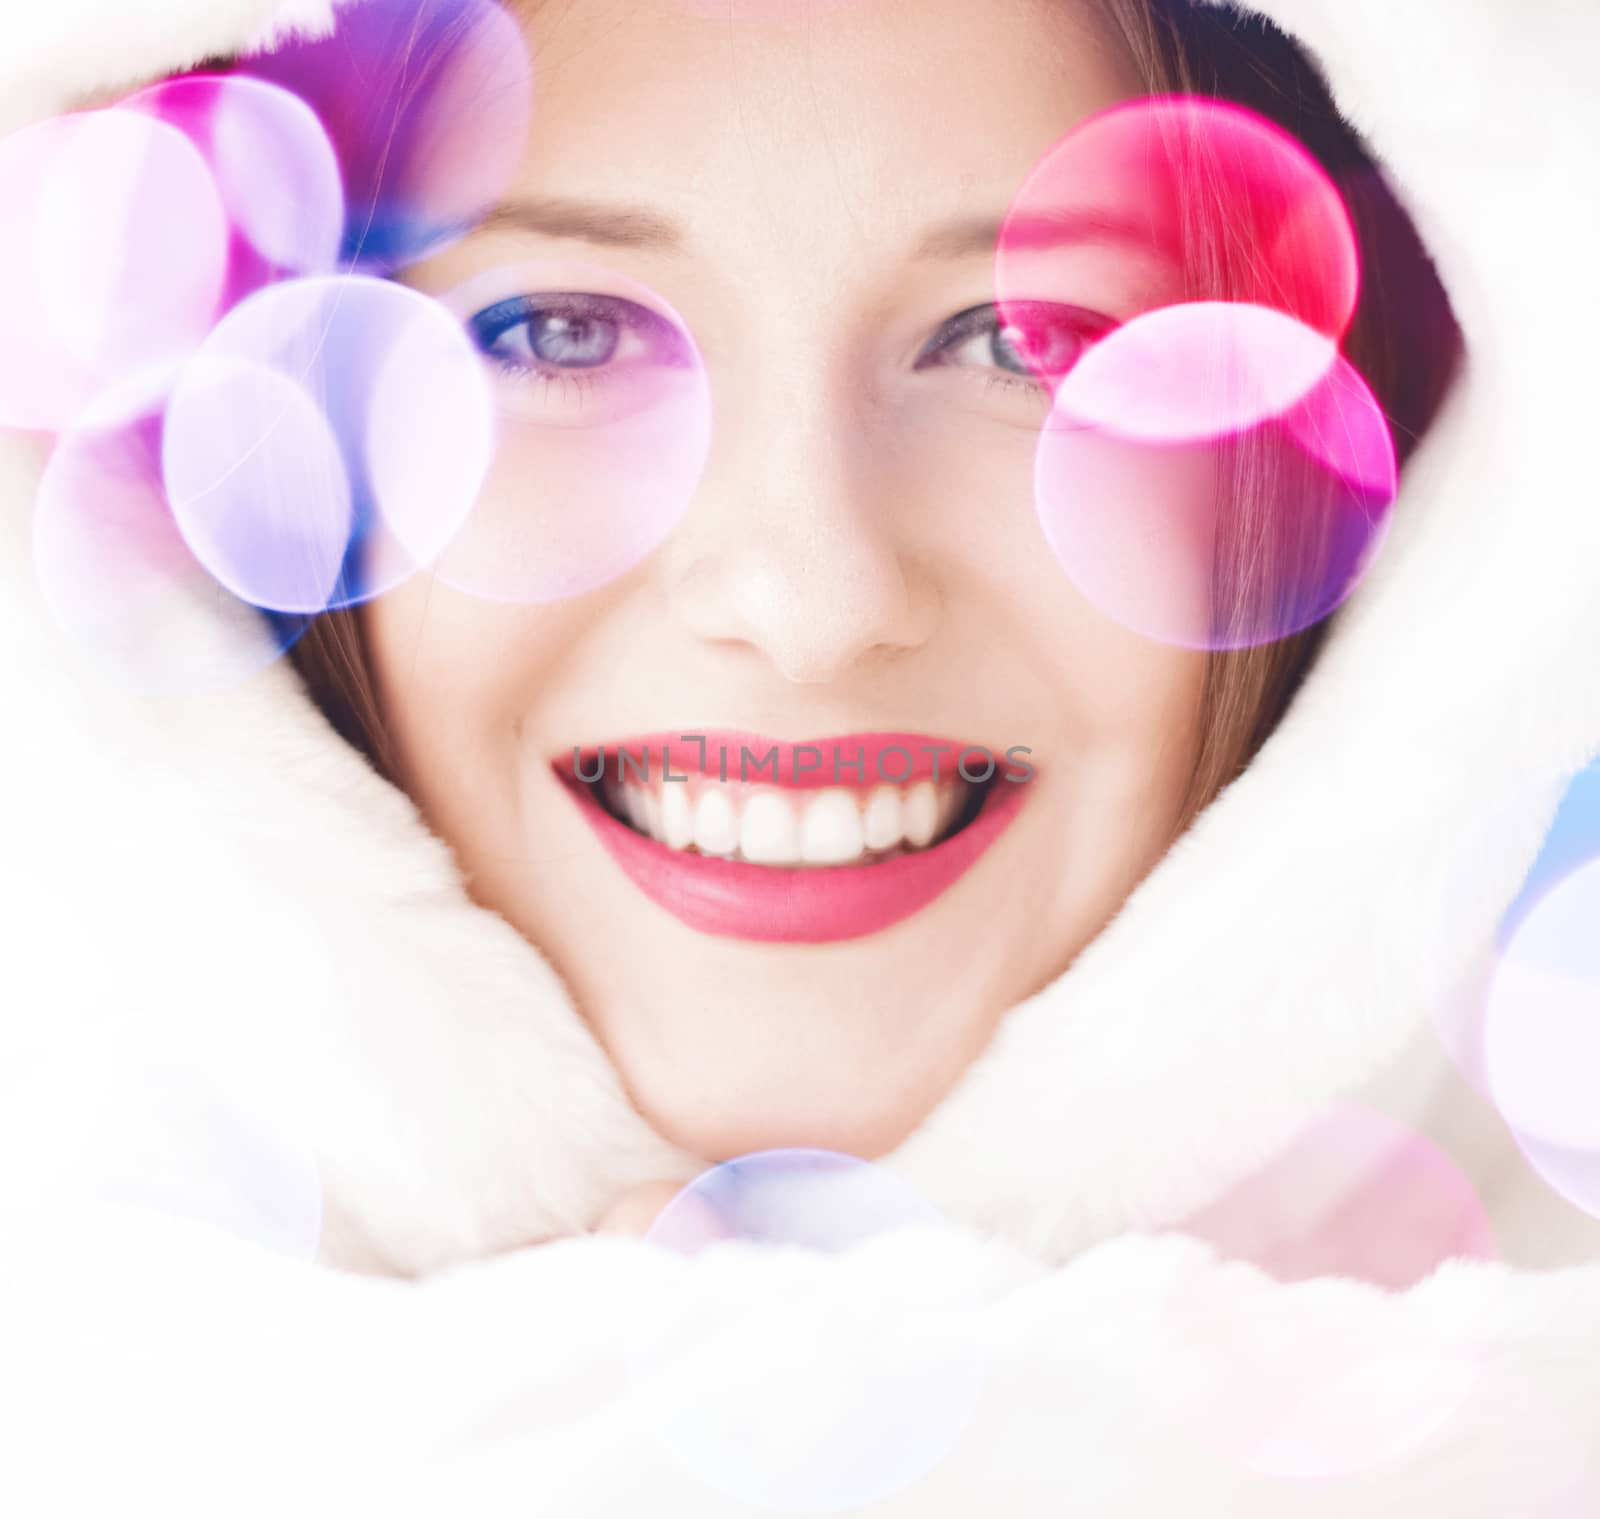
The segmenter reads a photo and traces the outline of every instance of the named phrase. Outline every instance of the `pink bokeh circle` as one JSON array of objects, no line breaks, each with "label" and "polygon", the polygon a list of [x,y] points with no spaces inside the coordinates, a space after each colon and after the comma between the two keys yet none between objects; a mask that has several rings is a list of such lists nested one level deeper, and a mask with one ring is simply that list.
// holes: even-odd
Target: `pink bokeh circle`
[{"label": "pink bokeh circle", "polygon": [[229,233],[221,196],[203,158],[182,131],[136,111],[111,109],[54,117],[0,141],[0,200],[8,209],[8,230],[0,246],[0,426],[61,431],[101,392],[134,375],[177,361],[197,345],[211,326],[223,294]]},{"label": "pink bokeh circle", "polygon": [[1483,1353],[1473,1339],[1405,1302],[1361,1294],[1347,1281],[1265,1287],[1241,1267],[1219,1267],[1179,1286],[1163,1307],[1164,1378],[1151,1389],[1155,1402],[1189,1439],[1243,1472],[1288,1483],[1338,1482],[1412,1459],[1445,1434],[1471,1398],[1483,1375]]},{"label": "pink bokeh circle", "polygon": [[[1178,1289],[1164,1311],[1164,1326],[1176,1348],[1174,1377],[1157,1395],[1192,1436],[1228,1460],[1260,1475],[1303,1480],[1345,1477],[1411,1455],[1446,1427],[1472,1394],[1481,1374],[1480,1348],[1398,1298],[1453,1262],[1493,1260],[1497,1252],[1486,1212],[1469,1179],[1437,1144],[1383,1113],[1353,1107],[1336,1110],[1303,1130],[1286,1149],[1180,1225],[1182,1232],[1209,1242],[1223,1259],[1262,1271],[1283,1289],[1266,1288],[1225,1264]],[[1315,1303],[1326,1281],[1351,1304],[1343,1314]],[[1385,1295],[1351,1298],[1351,1282]]]},{"label": "pink bokeh circle", "polygon": [[[1153,640],[1194,650],[1258,646],[1302,630],[1333,612],[1356,588],[1383,546],[1399,484],[1393,440],[1377,401],[1355,370],[1309,329],[1263,307],[1171,306],[1137,319],[1101,341],[1059,387],[1035,454],[1035,506],[1046,541],[1070,580],[1107,617]],[[1297,350],[1282,340],[1285,325],[1306,338]],[[1207,346],[1218,332],[1228,332],[1221,357]],[[1246,378],[1259,353],[1260,375]]]},{"label": "pink bokeh circle", "polygon": [[1399,1292],[1422,1281],[1448,1259],[1494,1260],[1497,1249],[1485,1209],[1469,1179],[1438,1145],[1382,1112],[1346,1106],[1305,1127],[1282,1152],[1183,1223],[1184,1232],[1209,1241],[1228,1259],[1246,1260],[1283,1282],[1340,1275]]}]

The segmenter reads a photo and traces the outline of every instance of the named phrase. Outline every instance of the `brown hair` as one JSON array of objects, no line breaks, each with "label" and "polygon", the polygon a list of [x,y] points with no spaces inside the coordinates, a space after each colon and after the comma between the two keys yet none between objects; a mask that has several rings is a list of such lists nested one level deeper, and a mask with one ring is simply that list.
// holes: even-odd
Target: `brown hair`
[{"label": "brown hair", "polygon": [[[1361,296],[1343,349],[1385,411],[1402,465],[1438,410],[1460,356],[1460,337],[1442,288],[1414,231],[1354,130],[1341,118],[1321,77],[1294,42],[1266,21],[1189,0],[1095,0],[1114,36],[1133,59],[1151,94],[1194,94],[1234,101],[1277,123],[1299,140],[1324,167],[1349,207],[1361,255]],[[1330,623],[1327,618],[1286,637],[1209,655],[1201,698],[1200,741],[1177,832],[1240,774],[1280,720],[1306,674]],[[1238,615],[1284,577],[1265,569],[1310,546],[1284,542],[1283,513],[1269,510],[1285,464],[1283,450],[1249,442],[1220,451],[1224,496],[1238,515],[1213,573],[1218,605]],[[392,780],[397,766],[364,650],[359,613],[351,607],[317,616],[290,654],[310,693],[338,732]],[[1216,246],[1214,218],[1189,219],[1186,263],[1197,291],[1219,299],[1251,250]],[[1193,188],[1197,199],[1206,195],[1203,171]]]},{"label": "brown hair", "polygon": [[[1142,74],[1149,92],[1207,96],[1241,104],[1291,133],[1325,169],[1349,210],[1360,254],[1362,276],[1358,304],[1342,348],[1384,411],[1402,466],[1437,412],[1460,358],[1460,337],[1445,294],[1416,233],[1354,130],[1341,118],[1323,78],[1293,41],[1266,20],[1191,0],[1095,0],[1103,16]],[[1201,701],[1201,741],[1178,826],[1179,831],[1245,768],[1286,712],[1332,622],[1327,617],[1275,641],[1219,650],[1208,661]],[[1298,526],[1273,504],[1284,500],[1285,473],[1298,465],[1260,431],[1254,438],[1218,451],[1227,512],[1232,514],[1213,573],[1214,598],[1223,616],[1250,624],[1252,608],[1295,578],[1286,566],[1313,558],[1327,545],[1289,539]],[[1253,251],[1217,245],[1228,230],[1202,208],[1185,218],[1186,269],[1199,297],[1224,298]],[[1219,174],[1204,161],[1204,144],[1184,143],[1185,164],[1197,171],[1181,180],[1198,202]]]}]

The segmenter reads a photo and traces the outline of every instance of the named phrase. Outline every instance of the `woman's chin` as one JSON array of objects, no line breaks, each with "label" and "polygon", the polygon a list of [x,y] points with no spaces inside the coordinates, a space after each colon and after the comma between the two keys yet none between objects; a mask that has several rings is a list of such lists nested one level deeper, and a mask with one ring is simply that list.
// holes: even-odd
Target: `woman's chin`
[{"label": "woman's chin", "polygon": [[1060,876],[1059,858],[1037,858],[1036,839],[1057,834],[1050,787],[995,779],[940,808],[917,836],[844,863],[763,863],[663,841],[658,799],[680,788],[656,786],[656,800],[608,797],[602,788],[548,770],[524,777],[521,818],[539,822],[543,858],[560,869],[502,861],[494,882],[513,922],[547,953],[616,1071],[633,1105],[663,1138],[710,1164],[766,1148],[819,1147],[872,1159],[896,1148],[934,1108],[986,1045],[1002,1012],[1043,982],[1058,957],[1041,957],[1041,921]]},{"label": "woman's chin", "polygon": [[771,1148],[825,1148],[872,1160],[896,1148],[949,1092],[987,1044],[1003,1012],[1031,988],[1011,981],[1025,946],[974,933],[974,919],[943,902],[883,935],[846,940],[824,948],[753,943],[702,936],[675,923],[632,938],[632,965],[579,993],[580,1007],[605,1048],[634,1106],[664,1138],[710,1163]]},{"label": "woman's chin", "polygon": [[844,1074],[810,1070],[799,1078],[766,1068],[765,1056],[758,1057],[761,1069],[742,1067],[736,1055],[725,1059],[708,1058],[702,1071],[666,1076],[652,1065],[639,1067],[640,1081],[629,1080],[632,1063],[623,1056],[616,1062],[631,1102],[650,1126],[667,1141],[710,1166],[757,1152],[780,1149],[824,1149],[872,1161],[895,1150],[934,1108],[947,1089],[946,1085],[917,1091],[918,1077],[898,1071],[880,1071],[874,1079],[859,1082]]}]

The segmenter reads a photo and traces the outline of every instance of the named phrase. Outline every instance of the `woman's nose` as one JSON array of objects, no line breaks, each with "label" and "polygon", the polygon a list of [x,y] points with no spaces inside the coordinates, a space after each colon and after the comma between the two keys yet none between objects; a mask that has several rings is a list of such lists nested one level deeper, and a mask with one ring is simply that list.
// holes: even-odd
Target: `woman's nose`
[{"label": "woman's nose", "polygon": [[859,402],[814,384],[809,401],[795,402],[795,384],[758,397],[747,393],[721,406],[705,475],[688,512],[662,551],[670,601],[678,621],[703,640],[754,649],[791,683],[816,684],[836,681],[860,661],[918,647],[930,637],[937,620],[941,596],[937,578],[911,538],[911,503],[898,499],[892,449],[881,448]]}]

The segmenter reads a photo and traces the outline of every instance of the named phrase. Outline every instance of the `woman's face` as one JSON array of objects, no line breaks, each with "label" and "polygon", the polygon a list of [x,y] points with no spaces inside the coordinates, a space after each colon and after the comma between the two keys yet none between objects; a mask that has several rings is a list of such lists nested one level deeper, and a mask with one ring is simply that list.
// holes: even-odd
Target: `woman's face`
[{"label": "woman's face", "polygon": [[[492,350],[496,387],[587,385],[640,358],[622,301],[676,312],[697,345],[711,399],[709,449],[681,517],[650,554],[605,584],[535,605],[484,599],[424,573],[363,608],[364,627],[405,784],[461,861],[472,892],[549,955],[645,1116],[667,1137],[710,1161],[770,1146],[818,1145],[873,1157],[893,1148],[949,1091],[1010,1007],[1056,977],[1169,844],[1195,754],[1204,655],[1151,642],[1107,619],[1080,595],[1048,550],[1032,508],[1033,447],[1049,404],[991,311],[995,226],[1033,163],[1080,120],[1142,89],[1078,0],[739,0],[564,0],[526,12],[539,96],[529,145],[505,212],[405,278],[441,298],[469,287],[502,314],[471,329]],[[1037,295],[1067,350],[1164,297],[1178,274],[1125,247],[1088,241],[1053,248]],[[537,454],[501,449],[482,504],[511,518],[541,491]],[[616,791],[617,751],[648,744],[650,783]],[[562,776],[577,750],[605,757],[602,797]],[[999,761],[985,787],[958,779],[957,756],[973,745]],[[583,490],[559,508],[584,513]]]}]

